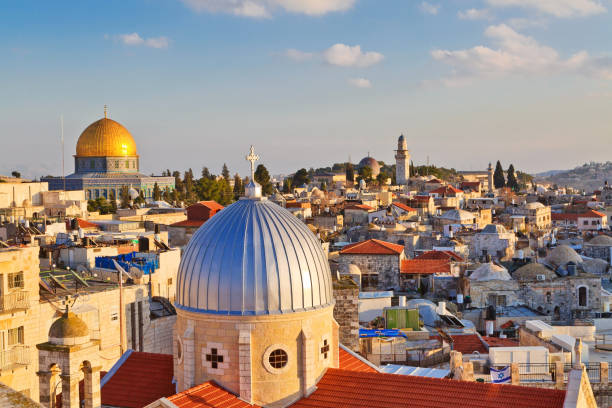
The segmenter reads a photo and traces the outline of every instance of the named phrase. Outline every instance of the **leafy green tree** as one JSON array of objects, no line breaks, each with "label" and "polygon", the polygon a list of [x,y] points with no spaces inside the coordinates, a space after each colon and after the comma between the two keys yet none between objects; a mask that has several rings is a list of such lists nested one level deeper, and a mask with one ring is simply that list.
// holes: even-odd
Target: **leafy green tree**
[{"label": "leafy green tree", "polygon": [[21,173],[18,171],[12,171],[11,175],[16,178],[21,178]]},{"label": "leafy green tree", "polygon": [[111,207],[111,211],[112,213],[116,213],[117,209],[117,201],[115,191],[116,190],[112,189],[109,192],[109,203]]},{"label": "leafy green tree", "polygon": [[292,187],[292,178],[288,177],[286,177],[283,182],[283,192],[286,193],[291,193]]},{"label": "leafy green tree", "polygon": [[498,160],[496,164],[496,166],[493,177],[494,181],[494,184],[495,188],[501,188],[505,187],[506,183],[502,166],[499,160]]},{"label": "leafy green tree", "polygon": [[295,187],[300,187],[304,184],[308,184],[310,182],[310,178],[308,173],[306,169],[302,168],[295,173],[292,180],[291,185]]},{"label": "leafy green tree", "polygon": [[322,182],[321,186],[321,190],[323,191],[327,191],[327,184],[324,182]]},{"label": "leafy green tree", "polygon": [[230,179],[230,172],[226,164],[224,162],[222,170],[222,175],[225,180],[229,183]]},{"label": "leafy green tree", "polygon": [[516,177],[515,170],[513,164],[510,164],[510,165],[507,172],[507,186],[516,192],[520,190],[519,184],[517,179]]},{"label": "leafy green tree", "polygon": [[179,199],[184,195],[184,184],[182,178],[181,180],[181,175],[179,171],[175,171],[171,174],[175,179],[175,188],[177,192]]},{"label": "leafy green tree", "polygon": [[371,181],[372,179],[373,174],[372,169],[370,166],[364,166],[359,169],[359,173],[360,179],[362,179],[366,181]]},{"label": "leafy green tree", "polygon": [[113,208],[110,202],[103,197],[96,198],[98,199],[88,201],[88,211],[91,212],[98,211],[102,215],[108,214],[112,213]]},{"label": "leafy green tree", "polygon": [[153,198],[156,202],[157,201],[161,200],[161,195],[162,193],[157,182],[154,183],[153,194]]},{"label": "leafy green tree", "polygon": [[185,199],[186,203],[191,203],[195,202],[196,197],[194,187],[194,183],[193,172],[191,168],[189,169],[184,174],[185,197]]},{"label": "leafy green tree", "polygon": [[389,176],[387,173],[381,171],[377,176],[376,179],[379,185],[384,185]]},{"label": "leafy green tree", "polygon": [[241,178],[237,172],[234,176],[234,186],[233,190],[234,194],[234,199],[237,200],[242,196],[244,195],[244,186]]},{"label": "leafy green tree", "polygon": [[268,171],[263,164],[259,164],[256,169],[254,176],[256,182],[260,184],[262,188],[262,194],[268,196],[272,194],[274,190],[273,186],[270,180],[270,176]]},{"label": "leafy green tree", "polygon": [[121,187],[120,194],[120,207],[123,208],[129,208],[130,205],[129,188],[126,184]]},{"label": "leafy green tree", "polygon": [[350,182],[354,182],[355,180],[354,168],[352,163],[347,163],[346,166],[346,180]]},{"label": "leafy green tree", "polygon": [[201,174],[202,178],[204,178],[208,179],[212,178],[212,176],[208,168],[207,167],[203,167]]}]

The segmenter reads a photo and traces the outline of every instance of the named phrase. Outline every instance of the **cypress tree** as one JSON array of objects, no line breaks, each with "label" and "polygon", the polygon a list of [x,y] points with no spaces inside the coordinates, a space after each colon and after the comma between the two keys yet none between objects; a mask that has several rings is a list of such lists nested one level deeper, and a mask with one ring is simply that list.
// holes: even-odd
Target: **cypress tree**
[{"label": "cypress tree", "polygon": [[510,165],[507,172],[507,186],[513,190],[514,191],[519,191],[519,184],[515,174],[515,172],[513,164],[510,164]]},{"label": "cypress tree", "polygon": [[494,180],[494,184],[495,188],[502,188],[506,186],[506,183],[502,166],[499,160],[498,160],[496,164],[496,168],[495,169],[493,178]]}]

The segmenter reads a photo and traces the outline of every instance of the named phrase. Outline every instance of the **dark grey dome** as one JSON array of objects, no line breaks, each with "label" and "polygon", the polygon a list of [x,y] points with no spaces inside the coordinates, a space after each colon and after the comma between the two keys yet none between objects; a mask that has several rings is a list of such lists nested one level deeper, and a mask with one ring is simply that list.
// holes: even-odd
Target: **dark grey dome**
[{"label": "dark grey dome", "polygon": [[380,164],[373,158],[368,156],[368,157],[363,158],[358,164],[358,169],[360,169],[367,166],[371,168],[372,170],[372,176],[375,177],[380,173]]},{"label": "dark grey dome", "polygon": [[285,209],[265,199],[242,199],[219,212],[203,225],[193,236],[186,248],[179,267],[176,306],[183,309],[197,312],[239,315],[253,315],[297,312],[327,306],[333,304],[331,275],[328,262],[319,241],[306,225]]}]

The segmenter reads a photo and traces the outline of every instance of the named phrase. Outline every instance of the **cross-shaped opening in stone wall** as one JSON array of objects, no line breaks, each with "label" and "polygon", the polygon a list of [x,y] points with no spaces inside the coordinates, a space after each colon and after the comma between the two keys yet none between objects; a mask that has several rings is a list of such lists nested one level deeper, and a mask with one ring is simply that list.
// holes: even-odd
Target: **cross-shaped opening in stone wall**
[{"label": "cross-shaped opening in stone wall", "polygon": [[212,348],[210,354],[206,354],[206,361],[211,363],[211,367],[214,369],[218,369],[218,363],[223,363],[223,356],[219,354],[217,348]]},{"label": "cross-shaped opening in stone wall", "polygon": [[323,355],[325,360],[326,359],[328,358],[328,353],[330,349],[327,339],[324,339],[323,346],[320,351]]}]

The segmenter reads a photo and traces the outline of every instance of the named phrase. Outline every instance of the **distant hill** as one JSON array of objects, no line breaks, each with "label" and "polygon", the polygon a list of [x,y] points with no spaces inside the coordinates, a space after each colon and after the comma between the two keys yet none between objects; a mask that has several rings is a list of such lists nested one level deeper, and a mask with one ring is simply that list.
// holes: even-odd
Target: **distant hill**
[{"label": "distant hill", "polygon": [[556,170],[540,173],[535,175],[537,181],[546,182],[556,184],[561,187],[567,186],[591,192],[601,188],[607,180],[612,182],[612,162],[609,161],[604,163],[597,163],[593,162],[582,165],[570,170],[560,171]]}]

